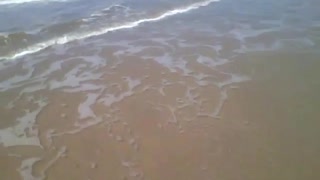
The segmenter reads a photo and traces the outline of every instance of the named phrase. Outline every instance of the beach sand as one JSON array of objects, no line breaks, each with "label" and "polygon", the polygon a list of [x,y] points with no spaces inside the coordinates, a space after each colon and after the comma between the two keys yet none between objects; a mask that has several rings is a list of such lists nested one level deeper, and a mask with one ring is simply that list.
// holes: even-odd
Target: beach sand
[{"label": "beach sand", "polygon": [[[49,91],[45,89],[33,94],[21,95],[13,108],[2,109],[7,120],[2,122],[3,127],[11,125],[13,116],[22,113],[23,109],[28,107],[31,112],[37,109],[36,99],[45,98],[47,102],[36,116],[36,122],[41,146],[14,146],[1,149],[2,176],[6,179],[20,179],[17,170],[27,179],[46,177],[46,179],[184,179],[253,179],[296,179],[320,177],[316,169],[320,163],[315,158],[319,153],[319,144],[316,137],[319,112],[312,108],[319,102],[308,96],[320,86],[311,82],[318,82],[315,75],[319,64],[315,56],[304,69],[300,69],[300,55],[266,55],[255,53],[246,56],[246,60],[228,63],[210,68],[192,60],[186,64],[187,69],[192,71],[192,75],[186,75],[183,69],[172,71],[152,59],[141,59],[136,56],[121,56],[121,63],[110,59],[107,66],[98,66],[96,71],[91,71],[92,64],[75,59],[63,62],[62,67],[47,79],[60,79],[74,67],[82,65],[77,73],[94,72],[102,76],[85,82],[92,86],[82,86],[85,91],[75,92],[64,92],[59,89]],[[230,81],[230,75],[223,72],[232,71],[250,75],[253,80]],[[304,74],[308,81],[295,82],[301,76],[293,77],[297,73]],[[111,49],[101,51],[102,57],[112,57]],[[203,73],[210,76],[206,77],[197,76],[197,73]],[[22,88],[13,92],[22,92],[27,90]],[[304,120],[305,128],[298,124]],[[262,58],[259,62],[250,59]],[[103,87],[107,87],[94,89],[94,85]],[[43,73],[44,69],[33,72]],[[268,57],[269,62],[261,60]],[[25,162],[26,166],[22,167],[21,162]],[[58,61],[50,61],[51,65]],[[291,66],[286,66],[290,60]],[[75,88],[65,88],[71,90]]]},{"label": "beach sand", "polygon": [[[320,179],[320,143],[319,119],[320,115],[319,46],[316,36],[318,31],[316,25],[305,23],[302,30],[286,19],[272,19],[281,8],[274,9],[275,13],[270,16],[243,14],[229,8],[233,2],[228,2],[206,7],[201,10],[173,16],[181,11],[166,11],[169,17],[157,22],[148,16],[140,24],[106,33],[99,32],[104,26],[88,33],[61,44],[55,44],[53,40],[43,49],[18,58],[0,62],[0,179],[9,180],[65,180],[213,180],[297,180]],[[258,3],[249,8],[265,6]],[[237,6],[247,6],[239,2]]]}]

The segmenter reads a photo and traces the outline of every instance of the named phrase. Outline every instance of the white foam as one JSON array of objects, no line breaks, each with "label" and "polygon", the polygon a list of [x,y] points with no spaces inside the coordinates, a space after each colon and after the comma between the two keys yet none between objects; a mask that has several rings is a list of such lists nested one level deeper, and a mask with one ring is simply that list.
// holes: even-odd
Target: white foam
[{"label": "white foam", "polygon": [[81,56],[77,57],[80,58],[85,62],[90,63],[92,68],[97,68],[102,67],[107,65],[107,60],[106,60],[103,58],[97,55],[94,55],[90,56]]},{"label": "white foam", "polygon": [[135,165],[135,163],[128,161],[122,160],[121,163],[122,166],[128,168],[129,168]]},{"label": "white foam", "polygon": [[49,2],[64,2],[68,0],[1,0],[0,3],[0,5],[4,5],[17,4],[31,3],[42,2],[46,3]]},{"label": "white foam", "polygon": [[90,167],[93,169],[97,168],[97,163],[93,162],[94,163],[91,163]]},{"label": "white foam", "polygon": [[25,55],[34,53],[56,44],[63,44],[76,40],[84,39],[90,37],[101,35],[110,32],[124,29],[128,29],[136,27],[144,23],[153,22],[155,22],[175,15],[189,12],[189,11],[197,9],[201,7],[207,6],[211,3],[221,1],[219,0],[205,0],[207,1],[203,1],[191,4],[190,5],[185,7],[179,8],[165,12],[162,14],[155,17],[148,18],[142,19],[136,21],[125,23],[121,25],[112,27],[105,27],[95,31],[82,33],[77,33],[66,35],[65,36],[39,43],[33,45],[28,48],[22,50],[17,52],[14,54],[8,57],[0,57],[0,59],[13,59],[24,56]]},{"label": "white foam", "polygon": [[[61,88],[66,92],[76,92],[92,90],[97,90],[102,87],[88,82],[90,80],[98,80],[103,73],[90,73],[90,71],[83,71],[83,68],[90,68],[90,70],[94,71],[102,66],[106,65],[106,61],[96,55],[93,56],[80,56],[82,61],[78,65],[74,67],[65,74],[65,79],[59,81],[54,79],[48,82],[47,80],[50,79],[50,75],[54,73],[60,73],[63,64],[71,60],[75,60],[74,57],[68,59],[60,60],[55,60],[50,64],[49,68],[40,74],[34,73],[35,69],[40,65],[38,64],[44,61],[50,61],[48,60],[39,60],[34,63],[34,61],[25,61],[23,70],[28,70],[27,74],[13,76],[1,82],[0,83],[0,91],[7,91],[14,88],[21,88],[20,95],[27,93],[30,93],[45,89],[55,90]],[[88,66],[89,63],[92,66]],[[81,63],[84,61],[86,63]]]},{"label": "white foam", "polygon": [[87,83],[83,84],[80,84],[80,86],[76,88],[71,88],[65,89],[62,91],[70,93],[77,92],[81,92],[92,91],[101,89],[103,86],[96,85],[94,84]]},{"label": "white foam", "polygon": [[228,99],[227,90],[225,89],[223,90],[222,90],[220,98],[218,103],[213,113],[213,117],[218,118],[219,118],[220,113],[224,105],[226,100]]},{"label": "white foam", "polygon": [[170,106],[168,106],[168,108],[172,116],[172,117],[168,122],[176,124],[177,122],[178,124],[178,122],[175,112],[175,108],[174,108]]},{"label": "white foam", "polygon": [[124,79],[127,81],[129,90],[133,90],[133,88],[134,88],[141,84],[141,80],[137,79],[134,79],[130,77],[125,77]]},{"label": "white foam", "polygon": [[[175,65],[175,63],[173,61],[171,56],[167,53],[164,54],[164,55],[156,57],[152,57],[154,61],[158,62],[161,65],[167,68],[172,72],[176,72]],[[149,58],[151,57],[146,57]]]},{"label": "white foam", "polygon": [[41,158],[37,157],[29,158],[22,161],[20,166],[17,170],[20,174],[23,180],[44,180],[46,177],[46,171],[60,158],[66,153],[66,147],[61,147],[57,153],[55,157],[54,157],[49,161],[48,162],[44,168],[45,169],[41,172],[39,177],[35,177],[32,172],[33,170],[33,165],[37,162],[42,160]]},{"label": "white foam", "polygon": [[[64,146],[60,148],[57,152],[56,156],[55,156],[47,162],[47,163],[44,167],[42,172],[40,173],[39,177],[32,179],[24,179],[27,180],[45,180],[46,178],[46,173],[47,171],[57,160],[66,155],[67,148]],[[31,165],[31,169],[32,171],[32,167]]]},{"label": "white foam", "polygon": [[271,28],[258,30],[254,29],[252,29],[249,25],[241,24],[237,24],[238,27],[230,31],[229,32],[230,36],[231,35],[243,43],[245,43],[247,38],[252,37],[256,37],[262,34],[267,33],[278,31],[281,28],[277,27]]},{"label": "white foam", "polygon": [[54,129],[49,129],[46,133],[46,137],[48,142],[48,146],[50,146],[52,143],[53,139],[52,138],[52,134],[56,132],[56,130]]},{"label": "white foam", "polygon": [[247,82],[246,81],[250,80],[250,78],[246,76],[242,75],[235,74],[229,73],[222,73],[230,76],[230,77],[224,81],[220,82],[216,82],[215,85],[217,86],[221,89],[220,96],[215,108],[212,113],[198,113],[198,116],[205,116],[213,118],[220,118],[220,114],[225,103],[228,98],[228,96],[227,92],[229,88],[234,88],[230,85],[237,83]]},{"label": "white foam", "polygon": [[32,168],[35,163],[41,160],[41,158],[35,157],[31,158],[29,158],[22,161],[20,168],[17,169],[17,170],[20,174],[23,180],[41,180],[41,178],[34,177],[32,172]]},{"label": "white foam", "polygon": [[86,68],[86,65],[82,64],[80,64],[65,74],[65,79],[62,81],[53,80],[49,82],[49,89],[52,90],[56,89],[63,88],[65,92],[76,92],[88,90],[95,90],[100,88],[100,86],[88,83],[83,83],[81,82],[86,82],[90,80],[96,80],[100,78],[103,74],[104,73],[96,73],[98,74],[91,73],[87,71],[83,72],[81,72],[82,68]]},{"label": "white foam", "polygon": [[91,94],[87,94],[87,99],[79,105],[78,110],[80,120],[81,119],[85,119],[91,117],[96,117],[96,116],[92,109],[91,108],[91,107],[96,101],[99,95],[100,94],[89,93]]},{"label": "white foam", "polygon": [[199,55],[197,59],[198,64],[199,63],[210,67],[213,68],[217,66],[225,64],[229,62],[229,60],[225,59],[214,59],[204,56]]},{"label": "white foam", "polygon": [[0,129],[0,144],[1,144],[6,147],[15,146],[19,146],[23,145],[30,146],[37,146],[42,147],[38,135],[38,130],[34,126],[38,115],[41,111],[47,104],[47,102],[42,101],[38,101],[38,108],[32,112],[28,111],[27,110],[25,115],[17,119],[17,124],[13,126],[4,129]]},{"label": "white foam", "polygon": [[148,47],[140,46],[129,46],[124,50],[122,51],[120,50],[113,54],[117,56],[125,54],[135,54],[140,52],[147,48]]},{"label": "white foam", "polygon": [[61,136],[67,134],[75,134],[79,133],[83,130],[99,124],[103,122],[103,119],[99,117],[98,118],[94,118],[90,120],[84,122],[80,122],[78,121],[73,125],[77,128],[73,129],[63,132],[56,133],[52,134],[52,137]]},{"label": "white foam", "polygon": [[[224,88],[224,87],[235,83],[239,83],[247,81],[248,81],[251,79],[247,76],[235,74],[229,74],[231,77],[228,79],[222,82],[216,83],[216,85],[220,88]],[[227,72],[226,74],[228,74]]]},{"label": "white foam", "polygon": [[[101,11],[95,12],[90,15],[90,17],[100,17],[106,15],[106,11],[107,12],[111,10],[113,9],[111,8],[120,8],[124,9],[125,13],[126,12],[130,9],[128,7],[120,5],[121,4],[115,4],[110,6],[106,8],[105,8]],[[86,20],[85,18],[84,20]]]},{"label": "white foam", "polygon": [[187,75],[193,72],[192,70],[187,67],[188,63],[188,61],[187,61],[182,58],[172,58],[174,57],[169,54],[170,53],[166,53],[161,56],[154,57],[152,56],[145,56],[142,58],[147,59],[152,59],[161,65],[167,68],[172,72],[182,71],[181,73],[185,75]]},{"label": "white foam", "polygon": [[[79,133],[83,130],[89,128],[93,126],[95,126],[103,122],[103,123],[107,124],[111,124],[118,121],[119,119],[116,118],[108,121],[105,121],[103,117],[94,117],[96,118],[92,118],[80,121],[76,121],[74,124],[75,129],[66,130],[68,131],[58,132],[50,134],[50,137],[54,137],[61,136],[68,134],[75,134]],[[111,135],[113,136],[111,132],[111,129],[109,129],[109,135]],[[111,116],[107,115],[105,116],[109,117]]]},{"label": "white foam", "polygon": [[13,76],[8,79],[4,81],[0,82],[0,93],[1,91],[3,92],[8,90],[12,88],[19,87],[22,85],[17,83],[20,83],[26,81],[30,78],[32,74],[32,70],[29,70],[27,74],[21,75],[17,75]]},{"label": "white foam", "polygon": [[274,49],[286,49],[291,50],[307,48],[313,48],[316,44],[311,40],[307,38],[296,38],[294,39],[283,39],[277,40],[274,44],[273,50]]},{"label": "white foam", "polygon": [[138,79],[133,79],[130,77],[125,77],[124,80],[126,80],[128,84],[128,90],[122,93],[117,96],[112,94],[107,94],[100,99],[99,102],[100,102],[107,106],[111,106],[113,104],[121,101],[127,97],[132,96],[134,93],[133,89],[138,86],[142,83],[142,81]]}]

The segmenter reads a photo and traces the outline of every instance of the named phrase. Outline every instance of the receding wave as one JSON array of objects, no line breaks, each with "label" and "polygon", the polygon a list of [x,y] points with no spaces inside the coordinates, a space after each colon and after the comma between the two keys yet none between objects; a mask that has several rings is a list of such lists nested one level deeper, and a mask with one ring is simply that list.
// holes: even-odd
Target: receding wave
[{"label": "receding wave", "polygon": [[0,5],[4,5],[17,4],[29,3],[34,2],[63,2],[68,0],[1,0],[0,3]]},{"label": "receding wave", "polygon": [[178,8],[168,11],[164,12],[161,14],[153,17],[149,17],[131,21],[125,22],[120,25],[108,26],[103,26],[92,31],[78,32],[69,33],[59,37],[50,39],[42,42],[33,44],[26,48],[21,49],[10,55],[0,57],[0,59],[8,60],[13,59],[37,52],[42,50],[50,46],[55,45],[64,44],[76,40],[84,39],[90,37],[101,35],[110,32],[124,29],[128,29],[136,27],[144,23],[153,22],[161,20],[165,18],[179,14],[185,13],[202,7],[207,6],[211,3],[221,1],[219,0],[207,0],[191,4],[190,5]]},{"label": "receding wave", "polygon": [[[34,33],[19,32],[15,32],[8,34],[0,34],[0,53],[1,55],[8,54],[13,54],[16,52],[27,50],[33,46],[34,45],[39,43],[40,42],[44,42],[49,39],[53,39],[58,37],[63,34],[67,34],[75,31],[81,27],[82,23],[81,21],[75,20],[76,21],[72,21],[64,23],[54,24],[50,26],[43,28],[40,30]],[[0,57],[1,60],[4,57]]]}]

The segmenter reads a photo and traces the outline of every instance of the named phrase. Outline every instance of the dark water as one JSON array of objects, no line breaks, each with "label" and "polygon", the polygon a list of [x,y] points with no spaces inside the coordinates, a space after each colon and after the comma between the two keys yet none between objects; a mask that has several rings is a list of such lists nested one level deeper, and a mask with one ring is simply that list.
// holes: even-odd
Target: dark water
[{"label": "dark water", "polygon": [[81,0],[61,1],[21,1],[21,3],[14,3],[10,4],[9,1],[2,2],[0,11],[1,15],[0,20],[1,24],[0,31],[2,34],[0,38],[1,42],[1,47],[0,52],[3,57],[11,57],[20,52],[28,51],[32,52],[58,43],[65,43],[77,39],[93,36],[89,34],[103,34],[103,31],[109,28],[117,28],[120,26],[155,17],[175,9],[191,6],[198,2],[186,0],[175,2],[166,1],[162,0],[158,1],[101,1],[99,0],[90,2]]},{"label": "dark water", "polygon": [[[38,51],[54,44],[63,44],[74,40],[86,38],[97,35],[116,30],[123,29],[123,25],[136,26],[131,23],[147,20],[151,18],[156,18],[166,13],[172,12],[176,14],[175,10],[179,9],[202,6],[208,3],[212,3],[214,8],[208,7],[202,9],[197,12],[200,18],[207,20],[208,26],[213,26],[219,33],[238,25],[245,26],[249,23],[252,29],[259,33],[266,29],[276,28],[281,29],[283,34],[279,34],[273,37],[273,41],[284,39],[299,39],[298,41],[310,46],[314,45],[314,42],[318,42],[317,35],[320,18],[317,1],[308,1],[288,0],[279,2],[277,1],[263,1],[227,0],[217,3],[213,5],[213,1],[202,1],[182,0],[173,2],[164,0],[158,0],[146,1],[142,0],[134,1],[106,1],[96,0],[92,1],[74,0],[30,1],[26,0],[14,1],[7,0],[0,3],[0,34],[0,52],[2,59],[11,58]],[[189,24],[188,13],[185,13],[185,25]],[[249,41],[254,41],[254,38],[247,37]],[[251,33],[250,28],[247,33]],[[309,31],[315,31],[313,34]],[[287,36],[287,33],[292,34]]]}]

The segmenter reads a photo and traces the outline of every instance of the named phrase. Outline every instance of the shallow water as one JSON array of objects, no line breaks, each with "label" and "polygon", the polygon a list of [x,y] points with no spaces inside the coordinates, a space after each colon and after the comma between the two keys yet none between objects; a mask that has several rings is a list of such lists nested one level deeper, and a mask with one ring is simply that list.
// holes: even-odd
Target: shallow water
[{"label": "shallow water", "polygon": [[55,0],[51,1],[7,1],[0,1],[0,100],[0,179],[150,179],[222,179],[226,180],[243,179],[249,180],[264,179],[319,179],[320,175],[317,169],[320,165],[319,121],[320,83],[319,77],[320,57],[320,15],[317,1],[289,0],[285,1],[213,0],[189,0],[174,2],[164,0],[110,1]]}]

